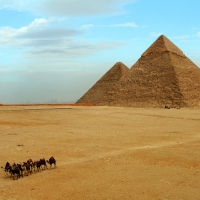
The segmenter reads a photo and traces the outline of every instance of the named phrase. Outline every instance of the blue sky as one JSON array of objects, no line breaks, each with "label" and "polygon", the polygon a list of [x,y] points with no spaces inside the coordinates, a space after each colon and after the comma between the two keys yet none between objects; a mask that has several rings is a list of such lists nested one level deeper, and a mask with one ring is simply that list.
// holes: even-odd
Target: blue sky
[{"label": "blue sky", "polygon": [[65,0],[0,0],[0,99],[0,103],[6,104],[15,103],[44,103],[49,102],[53,99],[59,102],[72,102],[77,100],[104,74],[118,61],[122,62],[130,68],[139,58],[144,51],[162,34],[167,37],[184,52],[184,54],[200,68],[200,16],[199,14],[200,0],[125,0]]}]

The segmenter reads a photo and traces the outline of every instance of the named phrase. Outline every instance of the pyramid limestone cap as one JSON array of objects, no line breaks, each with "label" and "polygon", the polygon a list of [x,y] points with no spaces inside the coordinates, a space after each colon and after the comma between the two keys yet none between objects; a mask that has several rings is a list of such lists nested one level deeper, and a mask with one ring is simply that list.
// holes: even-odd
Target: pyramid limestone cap
[{"label": "pyramid limestone cap", "polygon": [[122,73],[122,74],[126,71],[130,69],[126,66],[126,65],[121,62],[116,62],[118,63],[114,63],[116,64],[108,71],[107,72],[105,75],[107,75],[111,73],[118,72]]},{"label": "pyramid limestone cap", "polygon": [[185,57],[185,56],[181,50],[166,37],[167,36],[162,35],[142,54],[142,56],[146,56],[149,55],[157,53],[155,54],[157,54],[165,52],[170,52],[180,56]]}]

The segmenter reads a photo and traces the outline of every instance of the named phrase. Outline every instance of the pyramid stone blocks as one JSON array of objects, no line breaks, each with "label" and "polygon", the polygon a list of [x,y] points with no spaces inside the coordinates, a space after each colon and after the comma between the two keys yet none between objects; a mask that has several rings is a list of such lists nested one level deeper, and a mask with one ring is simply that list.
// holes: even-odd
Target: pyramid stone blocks
[{"label": "pyramid stone blocks", "polygon": [[87,103],[98,104],[101,98],[108,92],[110,88],[122,78],[124,74],[126,74],[129,70],[129,68],[122,63],[121,62],[117,62],[113,67],[96,82],[93,87],[88,90],[77,102],[78,103]]},{"label": "pyramid stone blocks", "polygon": [[[200,107],[200,69],[190,60],[184,55],[182,51],[167,38],[163,35],[161,35],[142,55],[137,62],[133,65],[129,71],[119,78],[114,80],[114,84],[110,84],[107,90],[101,93],[100,97],[94,102],[98,105],[125,106],[140,107],[165,107],[165,106],[178,108],[181,107]],[[102,80],[98,83],[105,86],[105,80],[101,79]],[[106,83],[110,83],[107,79]],[[110,75],[106,77],[109,79]],[[94,87],[93,90],[97,90]]]}]

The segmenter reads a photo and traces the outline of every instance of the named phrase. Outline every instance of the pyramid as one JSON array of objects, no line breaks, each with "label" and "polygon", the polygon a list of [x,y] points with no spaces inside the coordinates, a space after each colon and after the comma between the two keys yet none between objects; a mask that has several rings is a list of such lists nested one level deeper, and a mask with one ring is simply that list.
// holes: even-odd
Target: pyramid
[{"label": "pyramid", "polygon": [[101,77],[93,86],[93,87],[88,90],[76,103],[90,103],[95,104],[99,103],[100,99],[107,93],[112,86],[122,78],[124,74],[126,74],[129,70],[129,68],[122,63],[121,62],[117,62],[114,66]]},{"label": "pyramid", "polygon": [[183,53],[183,52],[166,37],[162,34],[141,56],[137,62],[132,66],[128,74],[122,77],[99,101],[98,105],[124,106],[141,107],[162,107],[166,106],[175,107],[200,107],[200,69],[188,58]]}]

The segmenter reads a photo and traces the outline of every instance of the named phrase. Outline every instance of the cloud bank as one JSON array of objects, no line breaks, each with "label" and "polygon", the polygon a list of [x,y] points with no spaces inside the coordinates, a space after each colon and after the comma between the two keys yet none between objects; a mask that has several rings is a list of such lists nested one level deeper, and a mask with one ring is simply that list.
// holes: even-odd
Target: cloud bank
[{"label": "cloud bank", "polygon": [[136,0],[97,0],[93,1],[89,0],[38,0],[28,0],[24,1],[20,0],[0,0],[0,9],[8,9],[24,11],[29,11],[40,14],[40,15],[57,16],[61,17],[66,16],[89,16],[110,15],[124,13],[125,11],[122,6],[126,4],[132,3]]},{"label": "cloud bank", "polygon": [[[48,57],[49,59],[62,57],[66,59],[78,58],[92,55],[99,51],[117,48],[119,46],[124,45],[122,42],[108,41],[91,42],[84,38],[84,29],[94,26],[92,24],[84,25],[78,29],[71,28],[55,25],[56,21],[48,19],[42,18],[36,18],[33,22],[26,26],[17,29],[10,27],[0,27],[0,46],[7,47],[14,49],[24,49],[23,56],[34,59],[37,57],[43,58]],[[81,38],[77,38],[78,35]]]}]

